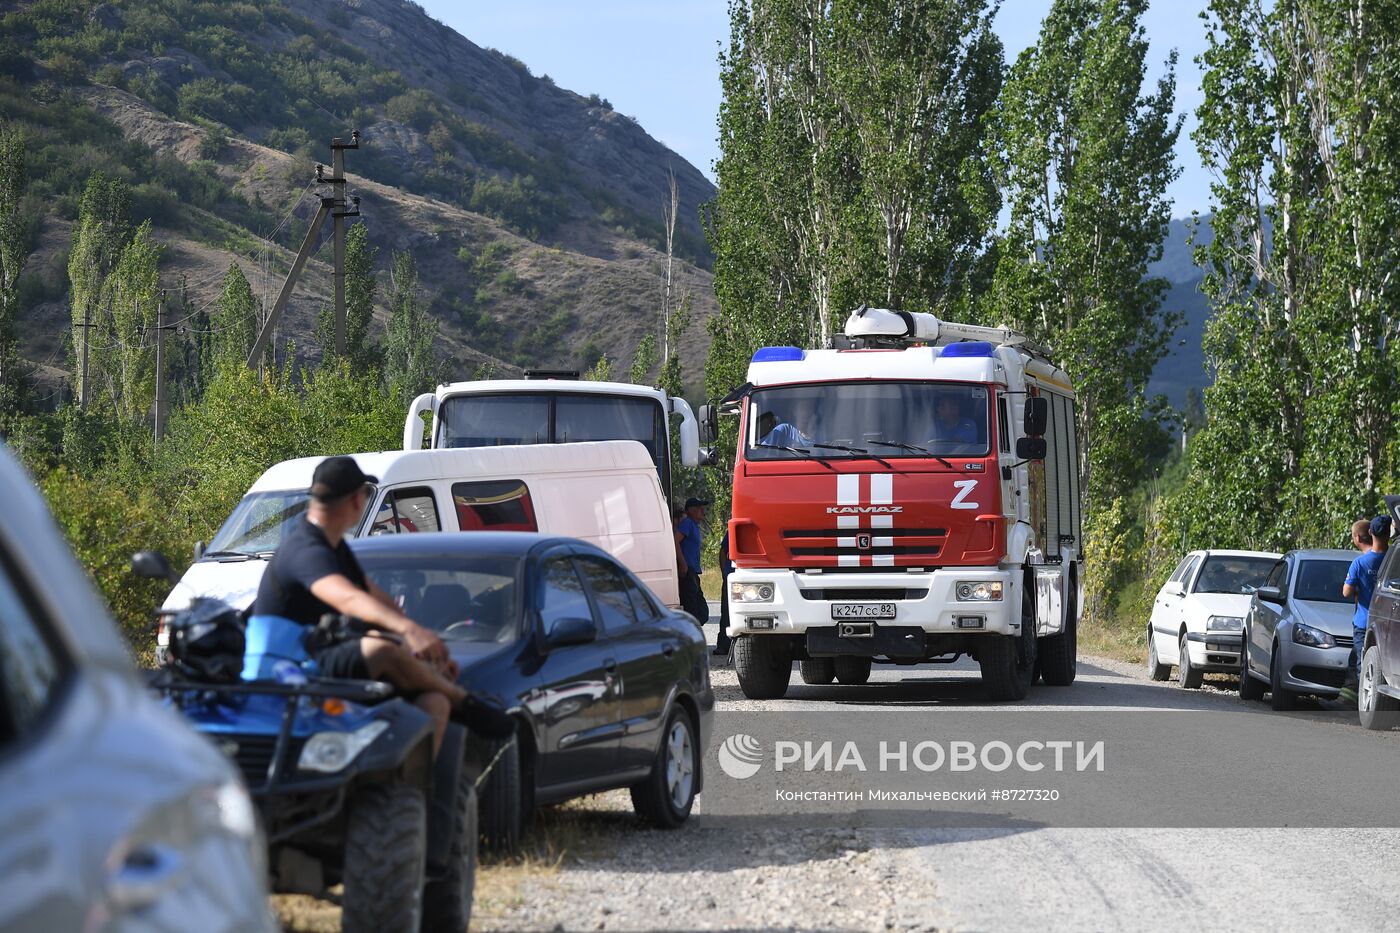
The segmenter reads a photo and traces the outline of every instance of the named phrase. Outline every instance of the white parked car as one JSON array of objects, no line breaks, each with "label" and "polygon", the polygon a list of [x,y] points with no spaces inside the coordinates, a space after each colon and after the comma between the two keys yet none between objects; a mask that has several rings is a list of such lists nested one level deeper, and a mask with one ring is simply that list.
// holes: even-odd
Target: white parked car
[{"label": "white parked car", "polygon": [[1151,678],[1163,682],[1170,677],[1172,665],[1178,666],[1178,682],[1185,688],[1198,688],[1206,672],[1238,673],[1244,623],[1253,593],[1261,586],[1280,557],[1278,553],[1234,550],[1205,550],[1188,553],[1156,595],[1149,625],[1147,663]]}]

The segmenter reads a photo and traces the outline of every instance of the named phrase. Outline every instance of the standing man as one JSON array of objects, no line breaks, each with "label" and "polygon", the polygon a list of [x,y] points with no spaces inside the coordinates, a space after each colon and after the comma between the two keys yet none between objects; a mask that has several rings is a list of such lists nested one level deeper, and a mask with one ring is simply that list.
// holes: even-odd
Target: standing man
[{"label": "standing man", "polygon": [[685,515],[676,527],[676,537],[679,563],[682,573],[680,590],[682,607],[699,621],[702,625],[708,621],[709,611],[700,581],[702,540],[701,527],[705,517],[705,508],[710,502],[692,496],[684,504]]},{"label": "standing man", "polygon": [[[1391,531],[1391,518],[1387,515],[1375,517],[1369,525],[1371,548],[1356,558],[1350,566],[1343,588],[1343,596],[1357,600],[1353,620],[1352,668],[1354,676],[1359,684],[1360,662],[1368,624],[1369,609],[1375,585],[1378,570],[1387,549]],[[1355,702],[1354,693],[1349,694],[1344,690],[1343,695],[1347,702]]]},{"label": "standing man", "polygon": [[436,755],[453,708],[462,709],[468,694],[455,680],[456,669],[440,636],[406,617],[387,593],[368,579],[344,537],[362,519],[375,477],[364,474],[352,457],[340,456],[324,459],[314,471],[306,515],[295,522],[266,567],[253,608],[253,614],[277,616],[314,628],[325,613],[342,613],[370,624],[390,635],[355,637],[312,653],[322,675],[330,678],[383,680],[416,697],[414,702],[432,718]]},{"label": "standing man", "polygon": [[727,631],[729,625],[728,578],[734,568],[730,554],[730,536],[727,526],[719,547],[719,555],[722,583],[720,596],[721,610],[719,629],[713,654],[717,656],[728,656],[731,649],[731,639]]}]

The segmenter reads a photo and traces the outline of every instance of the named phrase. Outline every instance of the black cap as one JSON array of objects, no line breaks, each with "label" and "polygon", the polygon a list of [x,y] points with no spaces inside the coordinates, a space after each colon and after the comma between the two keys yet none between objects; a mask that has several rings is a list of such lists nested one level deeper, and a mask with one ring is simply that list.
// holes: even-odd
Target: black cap
[{"label": "black cap", "polygon": [[1383,537],[1390,536],[1392,523],[1389,515],[1382,515],[1374,518],[1370,524],[1370,532],[1374,535],[1379,535]]},{"label": "black cap", "polygon": [[365,474],[353,458],[346,456],[333,456],[322,461],[315,469],[309,494],[315,499],[322,502],[334,501],[357,491],[366,485],[379,482],[376,477]]},{"label": "black cap", "polygon": [[684,507],[687,510],[693,507],[702,507],[710,504],[710,500],[703,500],[695,497],[691,497],[686,500]]}]

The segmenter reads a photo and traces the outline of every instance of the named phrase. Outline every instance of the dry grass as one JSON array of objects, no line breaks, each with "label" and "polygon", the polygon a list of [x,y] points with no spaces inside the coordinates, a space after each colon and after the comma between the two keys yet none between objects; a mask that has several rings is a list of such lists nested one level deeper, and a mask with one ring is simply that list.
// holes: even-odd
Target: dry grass
[{"label": "dry grass", "polygon": [[1143,663],[1146,655],[1145,626],[1100,623],[1095,621],[1085,621],[1078,634],[1078,646],[1081,654],[1091,654],[1126,662]]}]

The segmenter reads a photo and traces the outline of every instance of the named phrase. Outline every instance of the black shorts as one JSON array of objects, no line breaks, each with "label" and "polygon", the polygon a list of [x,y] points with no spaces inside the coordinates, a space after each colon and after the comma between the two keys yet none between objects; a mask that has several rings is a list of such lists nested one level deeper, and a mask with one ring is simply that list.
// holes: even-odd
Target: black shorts
[{"label": "black shorts", "polygon": [[360,645],[360,639],[354,638],[322,650],[313,655],[321,676],[334,679],[371,679]]}]

